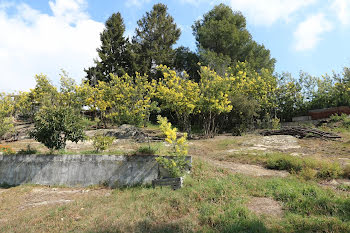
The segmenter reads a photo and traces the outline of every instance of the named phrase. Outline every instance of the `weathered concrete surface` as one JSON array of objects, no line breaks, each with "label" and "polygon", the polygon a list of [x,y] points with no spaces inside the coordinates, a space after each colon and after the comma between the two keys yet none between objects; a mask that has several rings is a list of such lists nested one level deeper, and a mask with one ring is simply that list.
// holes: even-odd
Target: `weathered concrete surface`
[{"label": "weathered concrete surface", "polygon": [[[25,183],[48,185],[85,186],[101,184],[113,187],[142,184],[151,184],[152,180],[157,179],[160,177],[159,166],[155,159],[155,156],[127,156],[105,155],[0,155],[0,184],[17,185]],[[191,156],[187,158],[191,161]]]}]

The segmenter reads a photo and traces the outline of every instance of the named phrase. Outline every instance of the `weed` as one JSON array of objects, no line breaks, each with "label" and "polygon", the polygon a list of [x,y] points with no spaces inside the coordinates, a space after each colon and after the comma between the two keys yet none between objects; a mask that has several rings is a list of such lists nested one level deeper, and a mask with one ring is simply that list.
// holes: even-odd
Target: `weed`
[{"label": "weed", "polygon": [[34,148],[31,147],[30,144],[28,144],[26,149],[22,149],[17,152],[17,154],[21,154],[25,155],[36,154],[38,153],[38,150]]},{"label": "weed", "polygon": [[287,155],[281,154],[277,154],[273,156],[272,156],[268,159],[266,163],[266,167],[270,169],[281,170],[286,170],[290,172],[299,172],[302,170],[303,166],[303,161],[299,158]]},{"label": "weed", "polygon": [[339,190],[346,191],[350,192],[350,185],[345,184],[341,184],[337,186],[338,191]]},{"label": "weed", "polygon": [[350,164],[348,164],[344,167],[343,172],[343,177],[346,178],[350,179]]},{"label": "weed", "polygon": [[142,146],[136,151],[140,154],[145,155],[155,155],[157,153],[158,149],[154,147],[148,146]]},{"label": "weed", "polygon": [[103,151],[107,149],[108,149],[109,146],[113,144],[114,138],[112,137],[100,135],[96,135],[92,137],[93,144],[93,148],[94,146],[96,152]]},{"label": "weed", "polygon": [[309,167],[304,167],[306,168],[303,168],[299,174],[303,179],[307,180],[311,180],[315,179],[317,174],[317,170],[313,169]]},{"label": "weed", "polygon": [[4,154],[15,154],[15,152],[10,146],[0,145],[0,152],[2,152]]},{"label": "weed", "polygon": [[338,177],[342,174],[342,170],[339,164],[337,163],[323,163],[319,170],[317,174],[317,177],[323,179],[333,179]]}]

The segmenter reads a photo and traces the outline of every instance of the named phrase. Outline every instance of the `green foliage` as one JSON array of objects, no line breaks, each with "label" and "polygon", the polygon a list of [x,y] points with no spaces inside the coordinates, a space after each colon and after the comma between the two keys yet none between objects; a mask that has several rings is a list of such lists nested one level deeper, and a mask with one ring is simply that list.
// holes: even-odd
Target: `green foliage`
[{"label": "green foliage", "polygon": [[109,148],[112,144],[114,140],[114,137],[105,136],[101,135],[96,135],[92,137],[93,146],[96,152],[104,151]]},{"label": "green foliage", "polygon": [[140,154],[145,155],[155,155],[157,153],[158,149],[154,147],[150,146],[140,146],[142,147],[138,148],[137,152]]},{"label": "green foliage", "polygon": [[200,65],[198,64],[200,61],[199,56],[195,53],[191,51],[190,50],[190,49],[186,47],[181,46],[175,49],[175,56],[173,65],[174,69],[180,73],[184,71],[188,74],[189,78],[190,79],[198,83],[200,79],[199,73],[198,72],[200,69]]},{"label": "green foliage", "polygon": [[344,167],[343,172],[343,177],[346,178],[350,179],[350,164],[348,164]]},{"label": "green foliage", "polygon": [[13,123],[12,115],[14,110],[14,104],[12,100],[11,96],[7,95],[3,93],[0,93],[0,141],[2,137],[5,134],[10,131],[14,128]]},{"label": "green foliage", "polygon": [[302,177],[307,180],[316,178],[323,179],[331,179],[338,178],[343,175],[346,170],[343,170],[339,164],[335,162],[327,162],[319,161],[311,159],[297,157],[285,154],[270,154],[264,165],[268,168],[278,170],[286,170],[292,173],[296,173]]},{"label": "green foliage", "polygon": [[342,184],[338,185],[337,188],[338,190],[350,192],[350,185]]},{"label": "green foliage", "polygon": [[150,112],[154,109],[156,109],[156,103],[151,101],[155,91],[155,83],[148,82],[146,75],[142,76],[136,72],[136,77],[132,77],[126,74],[121,77],[111,75],[111,82],[106,87],[104,83],[99,83],[99,89],[100,87],[105,94],[101,97],[105,100],[108,107],[108,111],[106,117],[110,119],[117,124],[122,124],[145,125],[149,120]]},{"label": "green foliage", "polygon": [[168,67],[160,65],[157,69],[162,72],[164,78],[158,80],[155,96],[159,99],[160,105],[161,110],[169,110],[175,113],[180,124],[181,130],[186,130],[189,134],[191,130],[190,115],[194,113],[196,107],[199,100],[199,88],[197,83],[190,80],[186,77],[179,77],[174,70],[170,70]]},{"label": "green foliage", "polygon": [[274,67],[275,59],[271,59],[269,50],[265,49],[264,45],[259,45],[253,40],[251,35],[246,28],[246,18],[239,12],[233,12],[229,6],[223,4],[219,4],[210,11],[204,15],[202,20],[197,20],[192,27],[199,51],[203,58],[203,64],[208,65],[220,74],[223,75],[225,68],[238,62],[248,61],[252,66],[254,70],[259,71],[263,68],[266,68],[273,71]]},{"label": "green foliage", "polygon": [[199,90],[200,92],[198,104],[198,109],[203,119],[203,127],[205,136],[209,137],[213,137],[217,133],[218,129],[218,118],[221,113],[229,113],[232,109],[232,105],[229,99],[230,78],[226,76],[222,77],[220,76],[214,71],[207,67],[201,67],[201,71],[200,73],[201,79],[199,85]]},{"label": "green foliage", "polygon": [[168,122],[167,118],[164,118],[159,115],[157,118],[160,125],[160,128],[166,137],[165,141],[170,144],[172,149],[169,154],[173,156],[173,158],[159,157],[156,158],[156,161],[168,171],[171,177],[179,177],[184,175],[186,169],[189,165],[186,159],[187,152],[187,143],[186,139],[188,134],[184,134],[184,136],[178,139],[176,133],[177,129],[171,127],[171,123]]},{"label": "green foliage", "polygon": [[66,145],[66,141],[69,140],[73,142],[77,142],[84,139],[84,128],[83,119],[79,112],[77,112],[74,108],[66,106],[58,105],[60,106],[51,105],[53,106],[43,106],[35,116],[34,123],[34,129],[29,135],[34,138],[38,141],[42,143],[51,150],[55,150],[64,149]]},{"label": "green foliage", "polygon": [[5,154],[15,154],[15,152],[10,146],[0,145],[0,152],[4,153]]},{"label": "green foliage", "polygon": [[28,144],[26,149],[22,149],[17,152],[17,154],[21,154],[25,155],[36,154],[38,153],[38,150],[34,148],[31,147],[30,144]]},{"label": "green foliage", "polygon": [[97,49],[99,59],[95,60],[95,66],[89,68],[85,70],[87,74],[86,78],[93,86],[97,84],[97,81],[110,81],[110,74],[114,74],[118,76],[121,76],[127,73],[132,76],[135,72],[135,65],[130,43],[126,37],[124,37],[125,27],[121,14],[119,13],[113,13],[107,20],[105,24],[105,29],[100,35],[101,47]]},{"label": "green foliage", "polygon": [[266,163],[266,167],[270,169],[281,170],[286,170],[290,172],[299,172],[302,170],[303,166],[303,161],[299,158],[294,157],[281,154],[280,155],[276,155],[269,158]]},{"label": "green foliage", "polygon": [[321,167],[317,174],[317,177],[323,179],[331,179],[338,178],[342,173],[342,169],[338,163],[324,163]]},{"label": "green foliage", "polygon": [[305,167],[300,171],[299,175],[306,180],[312,180],[316,178],[317,174],[317,170],[314,169],[309,167]]},{"label": "green foliage", "polygon": [[162,64],[164,65],[171,66],[174,58],[174,52],[172,47],[180,37],[181,31],[174,22],[173,18],[167,11],[167,6],[161,3],[159,3],[154,5],[151,11],[146,13],[137,23],[138,26],[135,31],[135,35],[133,39],[133,45],[136,57],[137,69],[141,74],[146,74],[153,78],[155,77],[155,67]]}]

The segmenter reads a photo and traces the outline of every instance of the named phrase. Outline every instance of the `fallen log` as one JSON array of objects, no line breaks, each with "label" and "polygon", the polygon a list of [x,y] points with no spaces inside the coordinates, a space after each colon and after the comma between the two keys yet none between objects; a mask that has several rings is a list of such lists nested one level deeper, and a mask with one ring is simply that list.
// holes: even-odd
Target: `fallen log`
[{"label": "fallen log", "polygon": [[260,133],[264,136],[277,135],[289,135],[294,136],[299,138],[312,137],[320,138],[325,139],[336,139],[341,138],[341,136],[328,132],[322,131],[317,129],[304,127],[296,126],[292,127],[283,127],[282,129],[278,130],[266,130]]}]

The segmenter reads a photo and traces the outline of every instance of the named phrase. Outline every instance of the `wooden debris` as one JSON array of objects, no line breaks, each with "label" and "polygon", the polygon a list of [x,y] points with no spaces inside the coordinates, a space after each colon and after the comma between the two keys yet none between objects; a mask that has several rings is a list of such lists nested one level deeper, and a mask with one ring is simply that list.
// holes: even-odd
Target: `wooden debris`
[{"label": "wooden debris", "polygon": [[179,177],[177,178],[166,178],[153,180],[152,183],[153,188],[155,188],[157,186],[171,186],[173,190],[175,190],[181,188],[183,185],[183,177]]},{"label": "wooden debris", "polygon": [[325,132],[317,129],[304,127],[296,126],[294,127],[283,127],[282,129],[278,130],[267,130],[262,132],[261,134],[265,136],[276,135],[289,135],[294,136],[300,138],[309,137],[313,137],[325,139],[337,139],[342,137],[340,136],[329,132]]}]

